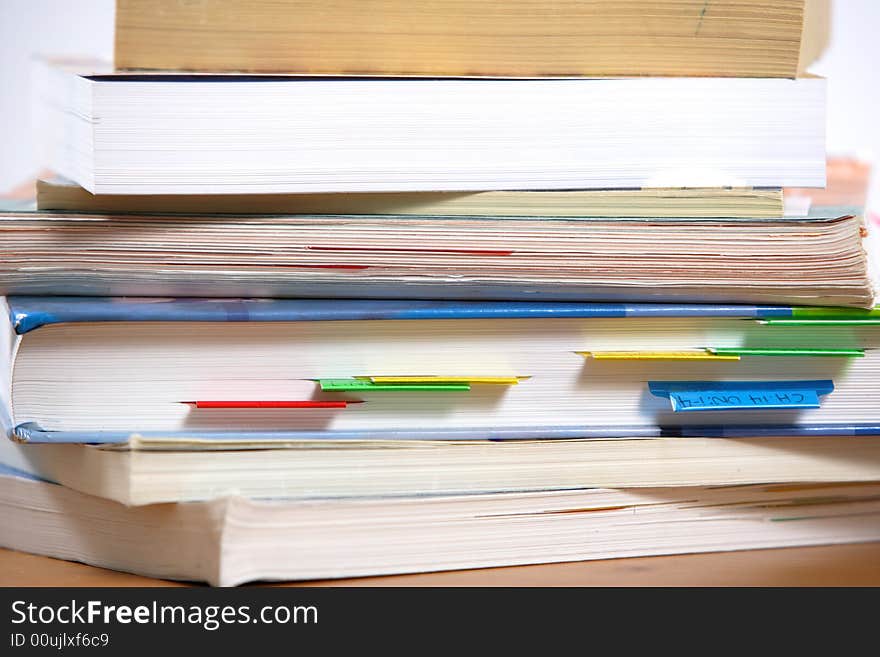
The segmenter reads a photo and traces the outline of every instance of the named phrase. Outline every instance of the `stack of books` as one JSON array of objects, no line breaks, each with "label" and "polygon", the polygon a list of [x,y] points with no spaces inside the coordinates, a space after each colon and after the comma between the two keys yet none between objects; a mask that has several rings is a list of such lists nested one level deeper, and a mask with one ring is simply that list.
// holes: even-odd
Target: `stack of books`
[{"label": "stack of books", "polygon": [[44,161],[55,174],[37,183],[35,203],[0,212],[0,292],[7,295],[3,422],[11,438],[0,447],[0,540],[4,546],[148,575],[229,585],[256,580],[324,578],[629,556],[880,540],[880,323],[865,245],[864,208],[839,195],[833,206],[803,190],[825,186],[824,80],[805,75],[803,0],[621,0],[616,3],[511,1],[327,3],[229,0],[207,4],[118,1],[115,68],[95,63],[44,62],[37,71]]}]

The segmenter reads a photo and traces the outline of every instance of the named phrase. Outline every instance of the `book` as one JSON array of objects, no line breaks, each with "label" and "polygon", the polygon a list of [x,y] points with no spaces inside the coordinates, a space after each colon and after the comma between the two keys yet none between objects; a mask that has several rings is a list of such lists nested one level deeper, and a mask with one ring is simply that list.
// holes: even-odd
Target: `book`
[{"label": "book", "polygon": [[694,188],[525,191],[372,193],[292,194],[139,195],[112,194],[94,195],[67,179],[50,179],[36,182],[36,209],[41,210],[111,214],[131,213],[166,214],[254,214],[418,216],[571,217],[682,217],[778,218],[784,215],[783,191],[778,188]]},{"label": "book", "polygon": [[251,581],[330,578],[635,556],[871,541],[880,539],[880,485],[771,485],[725,488],[675,488],[628,490],[599,489],[490,495],[290,501],[231,497],[202,502],[128,507],[6,470],[0,476],[0,546],[154,577],[200,581],[225,587]]},{"label": "book", "polygon": [[336,74],[494,76],[611,75],[793,77],[807,64],[813,48],[803,34],[812,35],[818,26],[805,27],[804,0],[678,0],[616,0],[612,2],[544,2],[537,0],[474,1],[381,0],[368,3],[346,0],[317,3],[298,0],[223,0],[206,3],[182,3],[171,0],[121,0],[117,3],[115,59],[118,68],[293,72],[317,75]]},{"label": "book", "polygon": [[125,74],[90,68],[49,65],[37,68],[43,165],[95,194],[203,194],[527,190],[668,187],[820,187],[824,185],[824,80],[811,77],[796,79],[675,78],[464,79],[324,78],[288,76]]},{"label": "book", "polygon": [[78,491],[130,505],[203,501],[234,494],[249,498],[285,499],[401,497],[602,488],[721,486],[767,483],[880,482],[880,440],[875,436],[759,436],[740,438],[690,436],[638,438],[633,437],[559,440],[449,441],[402,440],[336,441],[259,440],[242,432],[238,437],[227,435],[221,440],[132,436],[126,443],[101,445],[61,444],[23,444],[0,440],[0,462]]},{"label": "book", "polygon": [[880,433],[880,410],[874,402],[880,392],[880,310],[700,305],[330,300],[201,300],[11,297],[10,322],[17,332],[11,370],[11,407],[16,439],[33,442],[122,443],[133,435],[218,440],[247,436],[269,440],[460,440],[678,436],[868,435]]},{"label": "book", "polygon": [[875,297],[865,246],[861,208],[815,208],[805,218],[740,218],[636,217],[632,218],[357,215],[211,215],[102,214],[0,209],[0,294],[246,297],[335,297],[618,302],[629,301],[735,303],[769,303],[871,307]]}]

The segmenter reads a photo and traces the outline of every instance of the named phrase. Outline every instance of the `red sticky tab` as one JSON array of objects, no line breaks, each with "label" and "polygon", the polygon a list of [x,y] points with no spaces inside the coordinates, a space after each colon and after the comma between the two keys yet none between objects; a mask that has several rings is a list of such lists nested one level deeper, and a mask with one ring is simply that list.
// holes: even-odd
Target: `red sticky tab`
[{"label": "red sticky tab", "polygon": [[244,409],[267,408],[344,408],[350,403],[361,403],[357,401],[340,400],[322,401],[309,400],[303,401],[225,401],[227,400],[215,401],[203,401],[181,402],[195,407],[201,409]]}]

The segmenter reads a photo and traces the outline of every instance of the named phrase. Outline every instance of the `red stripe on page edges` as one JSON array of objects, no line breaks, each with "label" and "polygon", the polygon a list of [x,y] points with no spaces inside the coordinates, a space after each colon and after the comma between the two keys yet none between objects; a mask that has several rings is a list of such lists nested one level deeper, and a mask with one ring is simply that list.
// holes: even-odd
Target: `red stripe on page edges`
[{"label": "red stripe on page edges", "polygon": [[469,255],[502,256],[509,256],[514,254],[514,250],[477,250],[455,249],[436,249],[404,248],[362,247],[358,247],[312,246],[307,246],[307,250],[330,251],[358,251],[381,252],[418,253],[464,254]]},{"label": "red stripe on page edges", "polygon": [[292,264],[278,263],[280,264],[264,265],[266,267],[304,268],[333,269],[358,270],[362,270],[370,268],[370,265],[357,265],[335,264]]}]

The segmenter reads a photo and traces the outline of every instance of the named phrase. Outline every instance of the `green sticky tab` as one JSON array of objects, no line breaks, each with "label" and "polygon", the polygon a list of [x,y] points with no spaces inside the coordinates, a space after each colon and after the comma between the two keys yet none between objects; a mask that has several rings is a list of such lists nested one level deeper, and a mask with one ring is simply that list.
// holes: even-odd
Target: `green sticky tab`
[{"label": "green sticky tab", "polygon": [[434,384],[430,383],[396,384],[379,384],[363,379],[344,378],[342,379],[323,379],[317,380],[322,391],[470,391],[470,383],[448,383]]},{"label": "green sticky tab", "polygon": [[876,318],[880,319],[880,307],[869,309],[830,307],[793,307],[791,317],[795,319],[859,319]]},{"label": "green sticky tab", "polygon": [[709,348],[710,352],[720,355],[755,356],[800,357],[864,357],[864,351],[859,349],[772,349],[736,348]]},{"label": "green sticky tab", "polygon": [[854,326],[865,325],[880,326],[880,317],[872,317],[868,316],[863,318],[817,318],[813,319],[781,318],[770,318],[758,320],[761,324],[769,326]]},{"label": "green sticky tab", "polygon": [[861,325],[880,325],[880,307],[869,309],[830,307],[793,307],[791,317],[768,317],[758,321],[764,324],[772,326],[838,326]]}]

